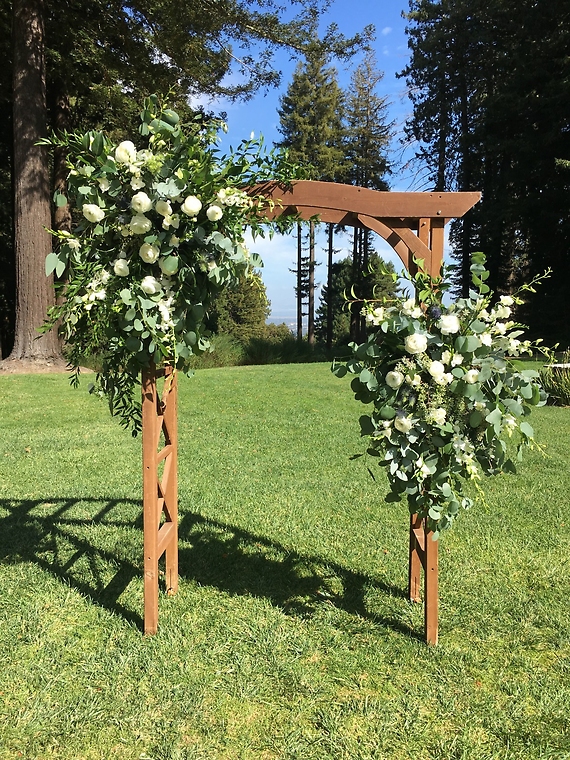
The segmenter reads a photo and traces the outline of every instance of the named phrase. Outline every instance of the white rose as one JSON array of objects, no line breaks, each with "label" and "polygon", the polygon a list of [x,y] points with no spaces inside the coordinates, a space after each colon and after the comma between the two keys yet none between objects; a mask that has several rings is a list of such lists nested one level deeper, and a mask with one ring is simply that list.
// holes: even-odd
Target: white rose
[{"label": "white rose", "polygon": [[403,416],[397,416],[394,421],[394,427],[399,431],[406,434],[410,431],[413,426],[413,422],[411,418]]},{"label": "white rose", "polygon": [[438,361],[432,361],[428,369],[429,373],[435,379],[444,376],[445,372],[445,368],[442,362]]},{"label": "white rose", "polygon": [[453,357],[451,361],[451,366],[453,367],[460,366],[462,363],[464,358],[462,354],[456,353]]},{"label": "white rose", "polygon": [[124,277],[129,275],[129,266],[128,262],[124,259],[120,258],[113,262],[113,268],[114,272],[117,276]]},{"label": "white rose", "polygon": [[401,308],[402,313],[410,317],[412,311],[416,308],[415,299],[411,298],[403,302]]},{"label": "white rose", "polygon": [[152,203],[148,195],[144,192],[139,192],[132,197],[131,204],[131,208],[138,214],[143,214],[149,211],[152,207]]},{"label": "white rose", "polygon": [[115,151],[115,162],[122,164],[132,164],[136,159],[137,153],[135,145],[130,141],[122,141],[117,147]]},{"label": "white rose", "polygon": [[140,175],[133,177],[130,183],[132,189],[136,191],[144,187],[145,185],[144,181],[141,179]]},{"label": "white rose", "polygon": [[386,374],[385,380],[386,384],[393,389],[396,389],[400,387],[404,381],[404,376],[401,372],[397,371],[391,371]]},{"label": "white rose", "polygon": [[446,418],[446,410],[442,407],[432,410],[430,416],[432,421],[436,424],[441,425],[445,424]]},{"label": "white rose", "polygon": [[98,205],[94,204],[84,204],[82,208],[83,215],[88,221],[96,223],[100,222],[105,216],[104,212]]},{"label": "white rose", "polygon": [[223,214],[222,210],[219,206],[215,205],[211,205],[207,210],[206,214],[209,220],[213,222],[217,221],[222,218]]},{"label": "white rose", "polygon": [[152,227],[152,223],[145,215],[138,214],[133,216],[130,222],[129,226],[132,232],[136,234],[145,234],[150,231]]},{"label": "white rose", "polygon": [[66,241],[69,248],[75,251],[79,250],[81,244],[79,240],[75,238],[71,238]]},{"label": "white rose", "polygon": [[473,384],[477,382],[479,377],[479,371],[475,369],[469,369],[465,374],[463,378],[464,381],[469,384]]},{"label": "white rose", "polygon": [[190,216],[194,216],[198,214],[202,207],[202,203],[197,197],[193,196],[188,196],[184,201],[181,207],[182,212]]},{"label": "white rose", "polygon": [[425,351],[427,347],[427,338],[425,335],[418,333],[414,333],[414,334],[407,336],[405,340],[405,349],[408,353],[413,354],[421,353]]},{"label": "white rose", "polygon": [[151,264],[156,262],[159,256],[160,251],[156,246],[146,243],[145,243],[140,246],[139,253],[140,258],[146,263]]},{"label": "white rose", "polygon": [[439,320],[438,325],[439,329],[443,335],[448,335],[457,333],[460,329],[460,324],[459,320],[457,316],[453,314],[448,314],[442,316]]},{"label": "white rose", "polygon": [[157,213],[165,217],[172,215],[172,209],[171,205],[169,201],[162,200],[158,200],[155,205],[155,209]]},{"label": "white rose", "polygon": [[442,354],[441,361],[445,364],[449,364],[451,360],[451,353],[449,350],[445,350]]},{"label": "white rose", "polygon": [[175,235],[171,235],[169,242],[169,245],[173,247],[178,247],[180,243],[180,239]]},{"label": "white rose", "polygon": [[149,295],[153,295],[159,293],[161,289],[160,283],[155,277],[151,276],[146,276],[141,283],[141,288],[145,293]]}]

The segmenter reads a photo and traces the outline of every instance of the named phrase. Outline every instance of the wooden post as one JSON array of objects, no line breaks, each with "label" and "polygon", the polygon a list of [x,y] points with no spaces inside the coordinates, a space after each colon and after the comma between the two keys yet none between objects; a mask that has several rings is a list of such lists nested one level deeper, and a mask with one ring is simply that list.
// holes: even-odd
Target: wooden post
[{"label": "wooden post", "polygon": [[424,572],[424,618],[426,643],[433,645],[437,644],[438,638],[438,541],[433,539],[433,533],[426,528],[426,521],[415,514],[410,516],[409,568],[409,581],[408,585],[410,602],[421,602],[420,590],[421,580],[421,567]]},{"label": "wooden post", "polygon": [[[171,367],[158,370],[153,365],[142,371],[142,438],[143,460],[143,521],[144,545],[144,634],[155,634],[158,626],[158,603],[159,559],[165,554],[165,577],[167,594],[175,594],[178,588],[177,444],[177,376]],[[165,378],[162,399],[158,395],[157,380],[160,376]],[[162,432],[164,435],[164,446],[158,451]],[[159,472],[159,464],[164,461],[164,467],[161,478]]]}]

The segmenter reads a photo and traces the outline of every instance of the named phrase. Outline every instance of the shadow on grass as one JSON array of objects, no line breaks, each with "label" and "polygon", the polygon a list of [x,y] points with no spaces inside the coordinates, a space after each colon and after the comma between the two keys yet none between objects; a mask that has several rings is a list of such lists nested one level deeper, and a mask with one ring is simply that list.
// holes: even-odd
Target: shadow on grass
[{"label": "shadow on grass", "polygon": [[[0,522],[0,563],[32,562],[100,605],[142,629],[143,618],[120,599],[133,580],[142,577],[142,518],[138,500],[82,498],[78,499],[0,500],[0,508],[8,513]],[[422,637],[404,623],[390,615],[383,616],[366,609],[366,596],[369,589],[376,589],[392,597],[405,598],[404,590],[375,577],[351,570],[336,563],[288,549],[280,544],[237,527],[192,513],[184,513],[179,525],[179,576],[205,586],[211,586],[233,595],[249,595],[265,598],[288,614],[310,618],[322,604],[328,604],[414,638]],[[124,512],[136,515],[130,522]]]}]

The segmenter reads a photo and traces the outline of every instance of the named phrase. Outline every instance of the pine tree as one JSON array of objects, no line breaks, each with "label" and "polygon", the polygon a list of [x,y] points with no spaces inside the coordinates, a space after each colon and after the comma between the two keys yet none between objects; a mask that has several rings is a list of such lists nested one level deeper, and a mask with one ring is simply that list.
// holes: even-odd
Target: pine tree
[{"label": "pine tree", "polygon": [[[392,125],[387,122],[388,100],[377,92],[384,75],[377,69],[375,55],[371,50],[367,50],[362,62],[353,73],[350,89],[346,99],[346,153],[350,168],[348,178],[351,183],[363,187],[384,191],[388,189],[386,177],[390,170],[387,153],[391,135]],[[357,289],[362,289],[373,248],[372,232],[356,227],[353,234],[352,275],[352,283]],[[359,340],[363,338],[364,324],[356,304],[351,311],[351,336],[353,340]]]},{"label": "pine tree", "polygon": [[530,299],[518,316],[530,324],[533,334],[570,344],[570,303],[565,294],[565,285],[570,277],[570,261],[567,254],[570,244],[570,177],[561,170],[556,159],[570,159],[569,103],[570,99],[570,0],[563,0],[555,5],[531,0],[436,0],[412,0],[409,21],[411,60],[405,72],[414,104],[414,113],[408,124],[408,135],[422,146],[416,153],[426,167],[426,179],[436,190],[483,190],[483,200],[465,217],[452,223],[450,240],[460,267],[459,290],[465,292],[469,285],[469,258],[472,251],[481,250],[486,254],[492,291],[510,292],[522,282],[550,266],[554,275]]},{"label": "pine tree", "polygon": [[[288,148],[291,158],[298,163],[311,167],[312,178],[325,181],[340,181],[346,176],[347,167],[343,145],[343,130],[342,121],[343,105],[342,92],[338,85],[336,70],[328,65],[328,56],[321,43],[316,42],[308,51],[304,62],[298,64],[286,93],[281,99],[279,132],[284,136],[279,145]],[[309,222],[309,258],[307,292],[308,342],[314,344],[314,311],[315,223]],[[298,314],[297,337],[302,337],[302,301],[304,294],[302,279],[302,258],[299,225],[298,229],[297,284]]]}]

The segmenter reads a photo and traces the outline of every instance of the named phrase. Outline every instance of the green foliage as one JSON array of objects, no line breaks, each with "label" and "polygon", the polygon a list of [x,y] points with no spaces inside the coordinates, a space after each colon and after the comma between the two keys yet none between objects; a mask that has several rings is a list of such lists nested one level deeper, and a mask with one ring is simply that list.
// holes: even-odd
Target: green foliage
[{"label": "green foliage", "polygon": [[[76,213],[73,232],[54,232],[61,244],[46,260],[46,274],[66,275],[57,306],[50,311],[48,327],[57,325],[66,343],[68,359],[77,368],[85,355],[98,354],[103,362],[94,390],[107,397],[111,412],[136,434],[140,426],[140,401],[133,394],[142,367],[167,364],[186,371],[192,357],[210,349],[209,332],[203,325],[208,310],[217,295],[247,278],[260,262],[258,255],[247,250],[244,239],[246,225],[261,235],[266,201],[262,196],[251,196],[241,189],[267,179],[294,177],[294,169],[279,152],[265,153],[259,141],[244,141],[232,155],[220,157],[215,147],[219,122],[205,123],[201,118],[183,126],[177,113],[162,105],[155,95],[145,100],[139,131],[147,147],[139,151],[130,140],[115,146],[103,132],[74,133],[44,141],[69,151],[68,193]],[[61,193],[53,199],[59,205]]]},{"label": "green foliage", "polygon": [[239,342],[243,344],[254,338],[259,338],[265,335],[266,321],[270,312],[270,304],[267,298],[265,286],[259,273],[254,272],[248,277],[241,277],[235,287],[227,289],[220,294],[214,303],[208,323],[208,327],[215,333],[220,332],[233,337]]},{"label": "green foliage", "polygon": [[333,327],[332,335],[334,344],[348,343],[350,331],[350,301],[356,297],[363,300],[375,299],[379,301],[392,298],[397,292],[397,283],[393,280],[394,268],[392,264],[384,262],[376,252],[369,254],[368,269],[359,279],[359,285],[355,284],[353,262],[351,258],[346,258],[333,263],[331,269],[331,277],[332,287],[330,297],[328,286],[322,286],[321,297],[316,319],[316,335],[322,341],[326,340],[327,330],[327,321],[329,297],[332,301]]},{"label": "green foliage", "polygon": [[567,127],[570,92],[567,51],[570,43],[569,8],[567,0],[560,5],[536,3],[532,0],[495,0],[491,3],[475,3],[464,0],[412,0],[408,17],[411,60],[404,72],[415,111],[407,126],[408,138],[418,144],[420,186],[442,191],[483,190],[482,201],[462,218],[451,223],[450,240],[460,267],[456,273],[462,296],[469,291],[471,252],[486,251],[490,287],[497,293],[509,293],[550,266],[556,275],[517,309],[517,317],[548,342],[569,345],[570,305],[564,288],[570,279],[570,214],[570,186],[568,173],[557,159],[570,160],[570,136]]},{"label": "green foliage", "polygon": [[570,352],[564,352],[561,358],[542,367],[539,370],[541,383],[548,395],[550,403],[561,406],[570,406]]},{"label": "green foliage", "polygon": [[463,494],[463,481],[477,481],[482,476],[516,471],[506,443],[516,430],[520,436],[518,459],[522,458],[522,448],[533,444],[534,431],[527,419],[532,409],[545,403],[546,397],[534,369],[519,369],[510,358],[533,352],[530,341],[521,341],[522,327],[509,319],[518,296],[503,296],[493,305],[482,254],[474,254],[472,268],[474,288],[467,297],[445,307],[443,297],[453,286],[441,277],[433,278],[423,273],[420,261],[417,275],[408,275],[418,298],[399,298],[387,303],[365,303],[366,321],[377,330],[363,344],[352,343],[353,357],[346,362],[333,364],[333,372],[342,377],[348,372],[355,375],[351,385],[355,398],[365,404],[373,403],[374,411],[360,418],[362,435],[369,440],[368,452],[386,471],[390,487],[387,501],[407,501],[411,513],[425,518],[435,537],[452,525],[461,508],[469,508],[473,501]]}]

